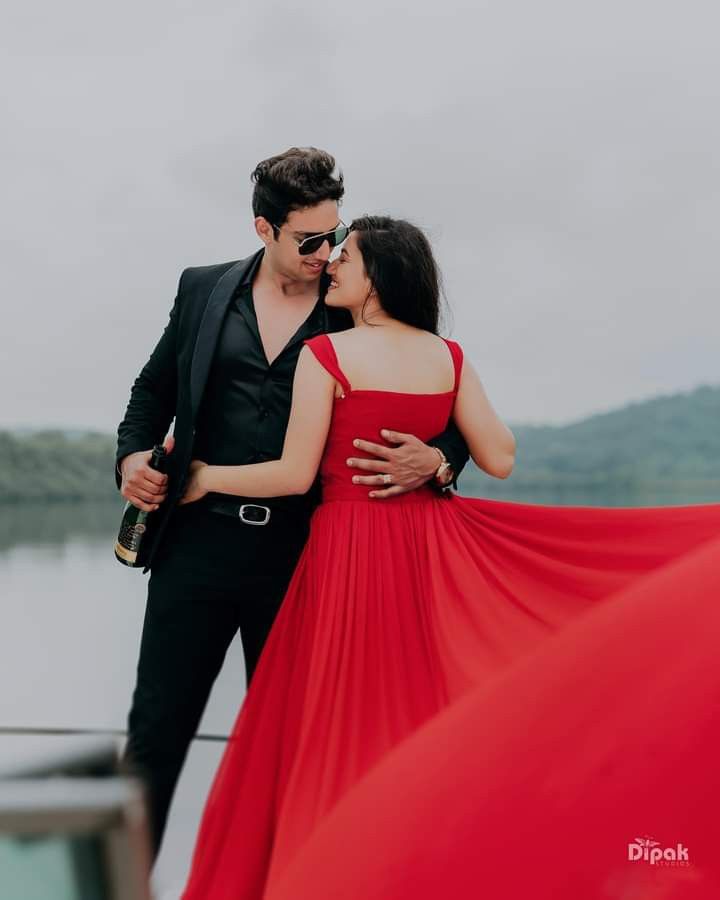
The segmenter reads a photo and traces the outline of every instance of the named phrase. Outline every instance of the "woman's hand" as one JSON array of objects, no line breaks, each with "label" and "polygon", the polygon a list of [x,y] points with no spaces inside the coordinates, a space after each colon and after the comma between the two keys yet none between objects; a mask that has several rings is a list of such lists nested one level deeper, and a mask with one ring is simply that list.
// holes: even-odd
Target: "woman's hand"
[{"label": "woman's hand", "polygon": [[203,470],[207,468],[208,464],[199,460],[193,460],[189,466],[190,474],[184,493],[177,505],[184,505],[199,500],[208,493],[208,488],[204,485]]}]

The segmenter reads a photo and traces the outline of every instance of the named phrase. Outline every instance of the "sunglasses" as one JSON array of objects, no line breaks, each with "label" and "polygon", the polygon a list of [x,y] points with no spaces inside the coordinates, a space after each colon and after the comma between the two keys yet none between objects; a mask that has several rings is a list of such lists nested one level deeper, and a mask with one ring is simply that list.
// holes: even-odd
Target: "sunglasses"
[{"label": "sunglasses", "polygon": [[[319,250],[323,243],[327,241],[331,249],[336,247],[346,239],[353,228],[342,223],[331,231],[311,235],[301,240],[293,237],[298,247],[298,251],[301,256],[309,255]],[[274,229],[280,232],[280,227],[272,223],[270,223]]]}]

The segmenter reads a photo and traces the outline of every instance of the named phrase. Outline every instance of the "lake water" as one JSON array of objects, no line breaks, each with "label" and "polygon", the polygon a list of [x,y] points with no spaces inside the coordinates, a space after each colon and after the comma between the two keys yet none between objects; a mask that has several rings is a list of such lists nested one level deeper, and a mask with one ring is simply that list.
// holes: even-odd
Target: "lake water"
[{"label": "lake water", "polygon": [[[46,508],[3,507],[0,534],[0,591],[3,613],[0,634],[0,726],[104,729],[125,729],[127,711],[133,687],[148,577],[115,562],[112,549],[122,507],[115,504],[96,505],[59,505]],[[223,744],[197,741],[192,746],[174,802],[162,851],[153,876],[158,898],[176,898],[182,888],[204,799],[223,750]],[[228,734],[245,693],[245,676],[241,642],[238,635],[229,652],[202,721],[200,733]],[[24,760],[42,750],[64,749],[82,741],[60,737],[21,737],[0,735],[0,764]]]},{"label": "lake water", "polygon": [[[148,577],[117,564],[111,551],[122,507],[119,503],[4,507],[0,516],[0,593],[3,613],[0,634],[0,727],[124,729],[133,686]],[[220,743],[194,741],[174,801],[163,848],[153,876],[158,900],[174,899],[183,887],[203,803],[224,746]],[[242,647],[239,634],[231,647],[201,724],[200,733],[228,734],[246,692]],[[597,505],[671,505],[719,501],[719,497],[672,491],[629,498],[621,492],[601,494],[546,490],[531,496],[514,496],[509,484],[502,486],[502,498],[541,503]],[[36,737],[0,735],[0,764],[26,759],[38,752],[64,748],[78,740],[53,736]]]}]

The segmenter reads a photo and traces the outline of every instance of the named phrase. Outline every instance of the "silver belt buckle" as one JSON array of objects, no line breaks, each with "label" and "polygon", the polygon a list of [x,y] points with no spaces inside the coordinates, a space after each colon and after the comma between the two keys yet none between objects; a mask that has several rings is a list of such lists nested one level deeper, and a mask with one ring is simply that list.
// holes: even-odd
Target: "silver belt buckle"
[{"label": "silver belt buckle", "polygon": [[[257,504],[241,504],[239,511],[239,516],[240,520],[247,524],[254,525],[265,525],[269,520],[271,511],[269,507]],[[245,518],[244,513],[245,510],[251,508],[265,511],[265,516],[263,520],[257,520]]]}]

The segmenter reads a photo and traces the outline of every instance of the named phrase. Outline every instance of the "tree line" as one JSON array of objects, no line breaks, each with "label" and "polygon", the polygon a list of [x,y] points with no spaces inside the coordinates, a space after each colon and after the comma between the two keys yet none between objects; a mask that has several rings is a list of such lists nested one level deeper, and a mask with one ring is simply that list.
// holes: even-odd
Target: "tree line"
[{"label": "tree line", "polygon": [[[634,403],[563,426],[512,426],[518,442],[515,470],[507,481],[508,490],[559,487],[613,490],[634,490],[682,487],[704,489],[720,498],[720,387],[703,386],[686,393],[662,396]],[[23,433],[0,431],[0,503],[119,499],[114,480],[115,437],[105,433],[41,430]],[[471,494],[502,493],[506,483],[490,478],[469,465],[460,478],[461,493]]]}]

